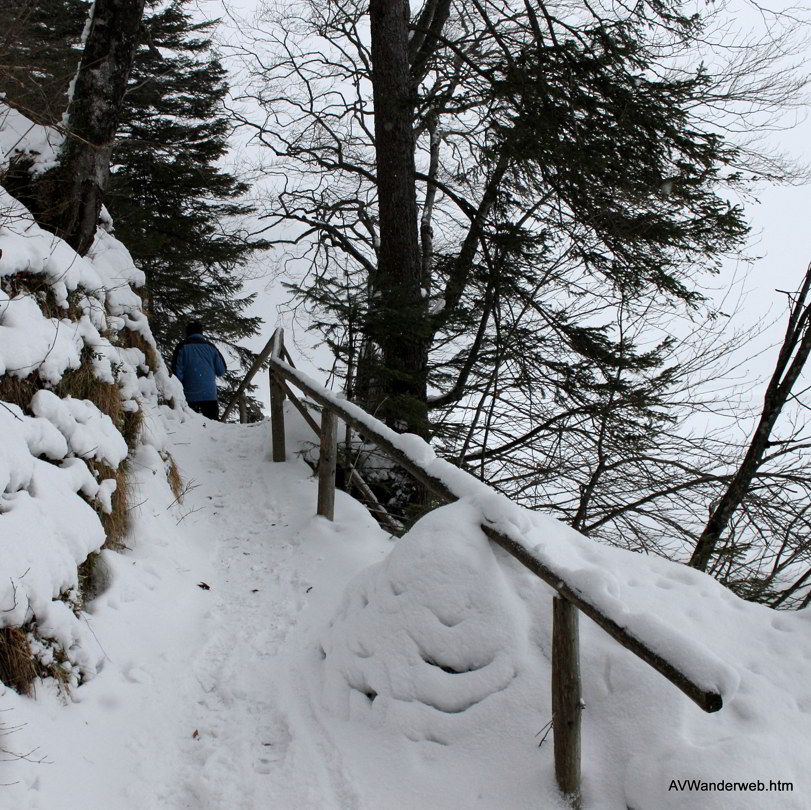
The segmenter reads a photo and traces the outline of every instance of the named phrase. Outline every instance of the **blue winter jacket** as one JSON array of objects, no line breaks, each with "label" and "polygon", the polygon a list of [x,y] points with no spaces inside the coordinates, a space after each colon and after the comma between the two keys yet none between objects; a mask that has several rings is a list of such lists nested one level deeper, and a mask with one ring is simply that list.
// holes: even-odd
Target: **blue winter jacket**
[{"label": "blue winter jacket", "polygon": [[179,343],[174,353],[172,365],[174,373],[182,383],[187,402],[213,401],[217,399],[216,376],[222,376],[226,370],[226,364],[219,350],[201,334],[197,333],[187,337]]}]

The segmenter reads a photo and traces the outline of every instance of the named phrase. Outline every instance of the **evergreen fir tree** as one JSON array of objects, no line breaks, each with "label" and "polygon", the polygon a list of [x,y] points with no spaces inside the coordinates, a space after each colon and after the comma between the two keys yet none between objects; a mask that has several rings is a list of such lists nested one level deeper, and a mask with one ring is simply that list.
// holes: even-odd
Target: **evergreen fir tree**
[{"label": "evergreen fir tree", "polygon": [[0,17],[4,22],[4,30],[0,37],[0,89],[5,101],[39,124],[56,125],[61,121],[67,102],[67,89],[77,72],[82,53],[81,36],[91,4],[88,0],[0,0]]},{"label": "evergreen fir tree", "polygon": [[131,78],[123,124],[116,149],[108,202],[118,235],[130,250],[137,265],[146,275],[145,303],[155,338],[167,357],[182,335],[186,320],[201,319],[209,336],[229,345],[239,353],[244,365],[250,361],[250,354],[236,344],[257,332],[261,320],[244,314],[254,297],[243,295],[241,271],[253,253],[267,244],[250,238],[241,225],[252,209],[241,200],[249,187],[217,164],[226,152],[231,125],[221,103],[228,91],[225,69],[212,50],[211,33],[215,21],[194,22],[185,10],[189,0],[176,0],[168,5],[153,3],[142,28],[142,41]]},{"label": "evergreen fir tree", "polygon": [[[257,331],[262,320],[245,314],[254,297],[242,293],[242,272],[251,255],[268,244],[251,238],[241,225],[252,209],[242,200],[249,187],[218,165],[228,148],[231,126],[222,103],[228,91],[226,71],[214,52],[210,36],[217,21],[194,22],[186,10],[190,0],[150,1],[147,6],[113,156],[112,172],[106,199],[117,233],[146,277],[146,287],[141,291],[156,340],[167,361],[188,320],[202,320],[210,337],[233,348],[245,369],[252,360],[252,354],[237,344]],[[8,12],[14,31],[2,51],[8,68],[0,72],[0,87],[11,104],[39,123],[58,124],[67,104],[67,91],[81,56],[81,36],[91,3],[84,0],[47,0],[18,4],[0,0],[0,8]],[[230,387],[242,374],[234,372],[225,378]],[[249,414],[258,415],[258,405],[250,403]]]}]

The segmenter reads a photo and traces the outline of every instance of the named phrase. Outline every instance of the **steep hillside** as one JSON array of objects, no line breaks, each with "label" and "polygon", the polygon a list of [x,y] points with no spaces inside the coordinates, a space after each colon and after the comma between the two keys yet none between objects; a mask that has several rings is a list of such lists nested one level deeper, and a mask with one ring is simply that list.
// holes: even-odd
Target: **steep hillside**
[{"label": "steep hillside", "polygon": [[[0,681],[29,693],[37,676],[50,675],[73,687],[95,672],[99,663],[81,615],[82,607],[104,578],[98,550],[123,546],[132,515],[132,455],[143,443],[153,446],[164,458],[167,480],[180,484],[166,449],[162,412],[183,401],[182,388],[166,373],[135,290],[144,280],[122,245],[111,235],[109,222],[101,229],[87,258],[80,257],[67,244],[39,227],[24,206],[0,187],[0,534],[3,574],[0,578]],[[0,185],[7,173],[48,165],[56,137],[53,132],[34,125],[19,114],[0,106]]]}]

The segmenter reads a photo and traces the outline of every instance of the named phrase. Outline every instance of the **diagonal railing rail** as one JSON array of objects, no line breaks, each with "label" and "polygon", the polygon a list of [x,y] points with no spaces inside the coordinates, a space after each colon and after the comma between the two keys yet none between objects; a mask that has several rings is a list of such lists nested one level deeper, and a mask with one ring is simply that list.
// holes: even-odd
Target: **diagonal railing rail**
[{"label": "diagonal railing rail", "polygon": [[[482,513],[481,528],[488,538],[510,554],[555,591],[553,618],[552,694],[555,771],[559,787],[574,808],[580,808],[580,722],[582,707],[579,661],[578,612],[584,613],[615,640],[670,681],[706,712],[716,712],[723,707],[721,684],[731,683],[729,668],[708,649],[662,623],[646,617],[631,617],[620,608],[608,606],[578,586],[574,572],[532,546],[510,520],[489,519]],[[434,455],[428,444],[417,437],[398,434],[357,406],[336,396],[294,367],[283,343],[283,331],[278,328],[254,365],[253,374],[266,363],[270,364],[272,457],[275,462],[285,461],[283,401],[286,395],[320,437],[318,513],[332,520],[334,505],[336,445],[336,416],[369,440],[446,504],[463,497],[483,495],[492,499],[494,491],[473,476]],[[293,385],[321,408],[320,427],[291,389]],[[238,399],[239,390],[224,412],[224,418]]]}]

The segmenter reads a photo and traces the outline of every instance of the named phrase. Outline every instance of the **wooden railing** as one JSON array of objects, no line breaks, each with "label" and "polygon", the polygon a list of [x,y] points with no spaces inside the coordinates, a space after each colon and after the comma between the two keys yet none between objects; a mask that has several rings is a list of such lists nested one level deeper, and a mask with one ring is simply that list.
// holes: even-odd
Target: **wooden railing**
[{"label": "wooden railing", "polygon": [[[571,571],[547,558],[530,545],[514,527],[497,526],[482,515],[481,529],[488,537],[556,591],[553,609],[552,677],[552,715],[555,769],[558,786],[573,808],[580,808],[580,724],[582,709],[578,629],[578,612],[583,612],[614,639],[669,680],[707,713],[721,710],[724,698],[716,684],[725,681],[728,671],[724,664],[705,648],[660,624],[653,630],[647,622],[636,623],[621,611],[614,615],[574,584]],[[370,441],[442,501],[449,503],[473,492],[493,492],[481,481],[437,458],[427,465],[410,452],[417,440],[412,436],[405,451],[396,433],[357,406],[339,398],[296,369],[284,345],[282,329],[277,329],[222,415],[224,420],[255,373],[266,363],[270,365],[272,453],[274,463],[286,460],[283,401],[287,396],[320,438],[320,451],[317,513],[331,520],[334,516],[337,445],[336,416]],[[378,503],[358,472],[350,468],[350,476],[382,519],[393,520]],[[289,386],[295,386],[321,408],[321,421],[319,425]],[[678,664],[661,649],[679,648]],[[667,634],[675,644],[668,644]]]}]

